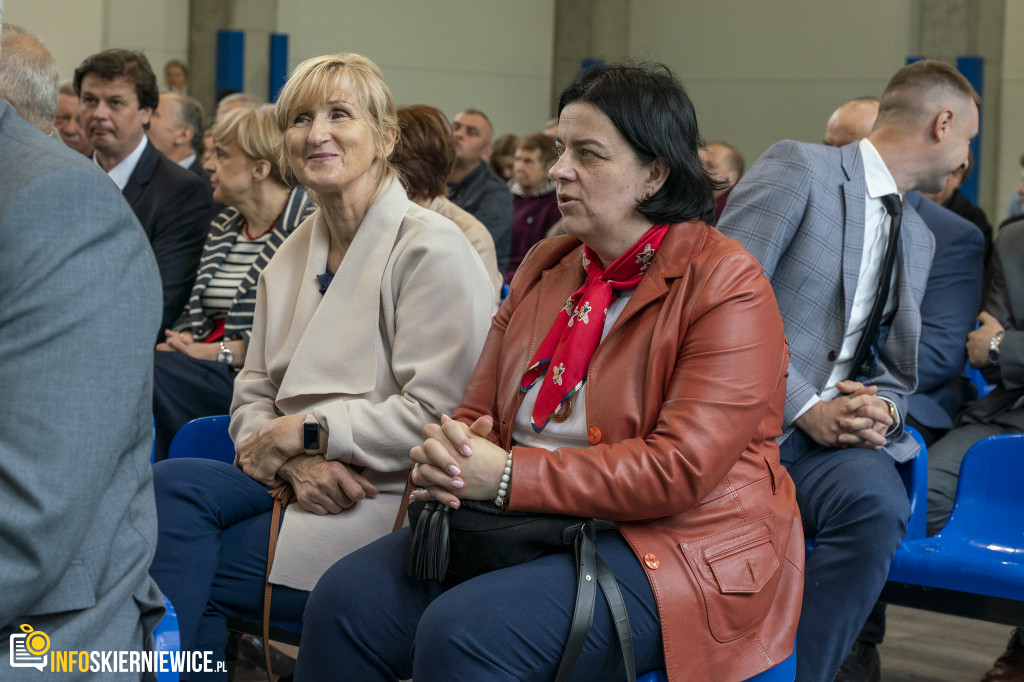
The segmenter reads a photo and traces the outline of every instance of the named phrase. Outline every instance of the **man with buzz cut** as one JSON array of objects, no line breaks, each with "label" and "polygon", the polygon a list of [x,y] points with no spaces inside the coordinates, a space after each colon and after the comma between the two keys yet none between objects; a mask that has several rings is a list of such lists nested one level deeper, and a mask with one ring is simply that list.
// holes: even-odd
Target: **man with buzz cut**
[{"label": "man with buzz cut", "polygon": [[449,199],[485,225],[494,240],[499,272],[505,272],[508,268],[511,236],[514,213],[512,196],[505,182],[491,171],[486,162],[493,152],[493,128],[487,116],[481,111],[467,108],[452,119],[452,129],[456,151],[456,161],[448,180]]},{"label": "man with buzz cut", "polygon": [[[963,376],[966,354],[964,342],[973,327],[980,303],[982,288],[984,241],[982,234],[973,224],[916,191],[906,192],[905,201],[913,206],[934,236],[935,250],[923,300],[920,307],[922,325],[918,352],[917,371],[918,383],[916,391],[908,397],[906,423],[916,428],[928,446],[952,427],[963,402],[971,398],[969,381]],[[878,682],[881,678],[881,662],[877,647],[883,640],[885,629],[885,604],[879,602],[875,606],[836,676],[836,682]],[[828,120],[824,140],[826,145],[838,147],[869,137],[878,113],[879,97],[859,97],[840,105]]]},{"label": "man with buzz cut", "polygon": [[897,71],[883,92],[876,121],[868,138],[839,148],[789,141],[778,142],[765,152],[733,190],[718,227],[726,235],[738,239],[760,261],[776,295],[789,343],[790,359],[780,456],[796,486],[805,533],[817,541],[806,562],[803,602],[797,636],[797,681],[832,681],[886,581],[890,560],[905,535],[910,506],[895,463],[917,456],[918,445],[904,428],[908,397],[916,390],[918,347],[922,327],[920,310],[934,251],[934,238],[914,208],[901,198],[908,190],[938,191],[950,173],[966,164],[970,140],[978,134],[978,97],[969,82],[951,66],[925,59]]},{"label": "man with buzz cut", "polygon": [[159,102],[156,78],[145,56],[139,52],[111,49],[88,57],[74,72],[74,86],[79,95],[82,124],[94,149],[93,159],[111,178],[131,206],[150,241],[163,282],[163,310],[161,327],[153,332],[157,341],[184,310],[196,273],[211,214],[211,200],[201,179],[168,159],[149,142],[146,133]]}]

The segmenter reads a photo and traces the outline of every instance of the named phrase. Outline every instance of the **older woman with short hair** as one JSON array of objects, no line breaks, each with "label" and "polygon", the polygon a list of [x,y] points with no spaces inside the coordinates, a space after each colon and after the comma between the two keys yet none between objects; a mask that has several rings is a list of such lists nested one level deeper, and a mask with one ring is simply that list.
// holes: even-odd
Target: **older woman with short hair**
[{"label": "older woman with short hair", "polygon": [[500,300],[502,278],[498,270],[493,238],[483,223],[448,199],[446,180],[454,165],[456,152],[450,124],[440,109],[425,105],[399,106],[397,113],[401,130],[401,142],[392,159],[402,175],[411,200],[452,220],[463,232],[478,254],[494,284],[496,300]]},{"label": "older woman with short hair", "polygon": [[229,206],[212,220],[192,292],[183,314],[166,333],[166,341],[157,345],[154,359],[153,409],[155,429],[154,461],[166,459],[171,441],[179,428],[192,419],[228,413],[231,403],[235,375],[244,363],[252,328],[259,276],[284,241],[316,208],[301,185],[289,186],[282,177],[279,166],[283,136],[277,125],[274,105],[232,111],[213,126],[214,154],[204,167],[210,173],[215,201]]},{"label": "older woman with short hair", "polygon": [[389,531],[401,501],[409,468],[408,451],[421,440],[421,426],[456,406],[483,342],[494,301],[487,274],[459,229],[446,219],[409,201],[389,160],[399,136],[393,100],[376,64],[356,54],[339,54],[309,59],[298,66],[282,90],[277,106],[277,126],[284,135],[281,163],[285,178],[302,183],[320,208],[283,243],[259,279],[254,323],[243,368],[235,380],[230,429],[236,451],[235,466],[206,460],[169,459],[153,467],[160,533],[151,573],[177,610],[182,649],[224,652],[226,616],[260,616],[273,504],[268,488],[289,485],[297,500],[285,510],[269,580],[274,586],[271,619],[298,620],[308,594],[323,572],[339,558]]},{"label": "older woman with short hair", "polygon": [[[804,548],[793,483],[778,459],[788,359],[781,317],[760,264],[737,243],[710,227],[713,184],[698,160],[700,139],[692,104],[678,81],[662,66],[598,66],[582,74],[561,94],[558,128],[559,160],[551,170],[567,235],[542,241],[520,266],[457,412],[424,429],[426,440],[412,451],[414,498],[459,508],[464,500],[486,501],[504,509],[601,519],[595,545],[623,594],[637,673],[664,667],[670,680],[743,680],[790,656],[799,615]],[[339,672],[358,681],[406,679],[554,680],[570,631],[577,588],[576,564],[570,552],[552,554],[465,580],[440,582],[411,577],[404,571],[412,533],[394,533],[344,558],[323,576],[307,603],[296,680],[325,680]],[[571,679],[625,680],[625,665],[612,617],[600,598]]]}]

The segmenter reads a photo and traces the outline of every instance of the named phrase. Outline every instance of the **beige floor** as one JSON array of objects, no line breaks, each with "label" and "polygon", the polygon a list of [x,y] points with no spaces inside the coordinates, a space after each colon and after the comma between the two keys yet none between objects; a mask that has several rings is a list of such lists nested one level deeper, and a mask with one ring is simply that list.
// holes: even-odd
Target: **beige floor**
[{"label": "beige floor", "polygon": [[1013,627],[899,607],[890,607],[887,611],[887,639],[880,649],[882,664],[882,682],[962,682],[977,681],[990,668],[992,663],[1004,650]]},{"label": "beige floor", "polygon": [[[969,682],[979,680],[1003,650],[1012,627],[900,607],[890,607],[888,611],[886,643],[880,648],[883,669],[881,682]],[[236,682],[256,682],[267,679],[261,671],[239,670],[235,678]],[[294,656],[294,647],[280,647]]]}]

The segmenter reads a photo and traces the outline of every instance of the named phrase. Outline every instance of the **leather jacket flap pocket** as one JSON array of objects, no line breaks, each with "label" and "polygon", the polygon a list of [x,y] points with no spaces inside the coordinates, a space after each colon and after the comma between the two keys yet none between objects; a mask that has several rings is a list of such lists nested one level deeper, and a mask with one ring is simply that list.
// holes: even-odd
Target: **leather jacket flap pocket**
[{"label": "leather jacket flap pocket", "polygon": [[679,545],[701,590],[706,608],[709,627],[717,641],[727,642],[748,634],[762,622],[773,602],[782,572],[775,544],[774,517],[769,516],[750,523]]},{"label": "leather jacket flap pocket", "polygon": [[720,588],[723,593],[758,593],[778,567],[779,563],[769,536],[766,531],[764,534],[755,534],[742,540],[739,544],[723,549],[716,553],[705,551],[705,558]]}]

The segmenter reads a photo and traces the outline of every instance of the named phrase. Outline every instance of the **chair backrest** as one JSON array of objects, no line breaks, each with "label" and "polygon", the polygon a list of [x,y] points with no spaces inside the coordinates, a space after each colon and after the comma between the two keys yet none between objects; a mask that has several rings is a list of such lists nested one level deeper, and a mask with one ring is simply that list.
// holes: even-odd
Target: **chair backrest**
[{"label": "chair backrest", "polygon": [[195,419],[182,426],[176,434],[171,443],[168,454],[168,458],[192,457],[212,459],[233,464],[235,451],[233,442],[228,431],[230,420],[229,414]]},{"label": "chair backrest", "polygon": [[[154,631],[154,649],[158,652],[168,652],[172,654],[180,652],[180,636],[177,616],[173,606],[166,596],[163,596],[164,603],[166,611],[164,616],[158,624]],[[157,675],[157,682],[178,682],[179,674],[171,670],[161,671]]]},{"label": "chair backrest", "polygon": [[1024,434],[989,436],[970,448],[962,460],[953,510],[949,520],[939,535],[955,534],[968,539],[973,543],[1004,549],[1017,562],[1024,553],[1024,525],[1020,522],[1024,513],[1024,498],[1021,494],[1021,483],[1024,479]]},{"label": "chair backrest", "polygon": [[926,537],[926,510],[928,489],[927,483],[928,458],[926,445],[921,434],[909,426],[905,426],[905,430],[917,441],[920,446],[919,454],[913,459],[897,464],[897,468],[903,481],[910,502],[911,514],[905,539],[912,540]]},{"label": "chair backrest", "polygon": [[968,379],[975,387],[977,391],[977,397],[980,398],[986,396],[996,385],[988,383],[981,371],[970,366],[969,360],[965,370],[965,374]]}]

